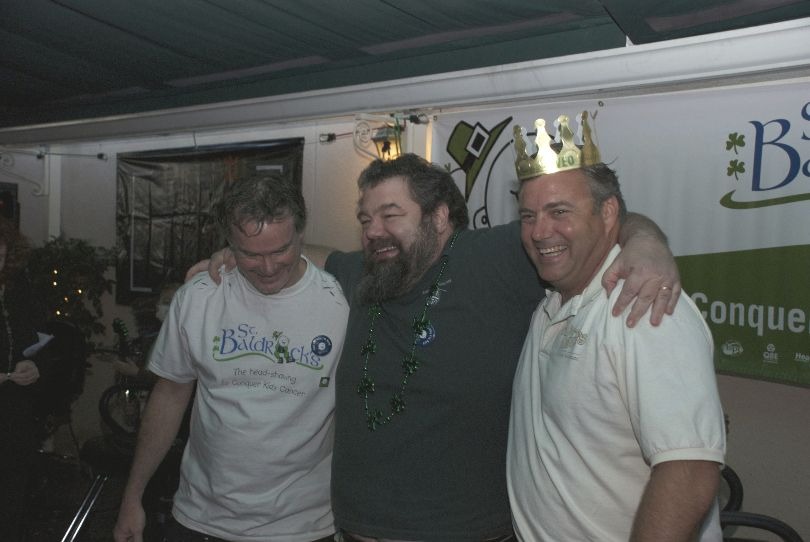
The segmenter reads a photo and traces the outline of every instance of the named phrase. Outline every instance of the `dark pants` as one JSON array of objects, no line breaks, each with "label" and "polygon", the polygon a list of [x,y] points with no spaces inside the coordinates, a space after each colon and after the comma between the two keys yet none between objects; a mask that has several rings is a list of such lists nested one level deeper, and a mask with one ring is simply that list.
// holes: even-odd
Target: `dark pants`
[{"label": "dark pants", "polygon": [[[192,530],[182,525],[172,517],[169,521],[163,538],[163,542],[229,542],[226,540]],[[334,534],[314,541],[312,542],[334,542]]]},{"label": "dark pants", "polygon": [[[509,534],[483,540],[480,542],[516,542],[516,537],[514,533],[509,533]],[[359,539],[344,531],[342,531],[341,534],[342,538],[342,542],[364,542],[360,539]]]},{"label": "dark pants", "polygon": [[32,398],[27,390],[11,382],[5,382],[0,387],[0,541],[14,541],[23,540],[28,506],[28,494],[30,489],[37,452],[37,432]]}]

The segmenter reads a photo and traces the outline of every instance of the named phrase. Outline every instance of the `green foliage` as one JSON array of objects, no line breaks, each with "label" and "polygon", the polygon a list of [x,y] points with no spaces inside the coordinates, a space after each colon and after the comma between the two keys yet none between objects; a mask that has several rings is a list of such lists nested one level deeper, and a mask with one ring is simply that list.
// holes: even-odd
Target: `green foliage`
[{"label": "green foliage", "polygon": [[104,333],[105,327],[100,321],[103,315],[101,300],[103,294],[111,292],[114,281],[105,277],[105,272],[115,261],[114,250],[92,246],[84,240],[60,237],[52,240],[41,247],[32,249],[29,261],[29,274],[35,290],[44,304],[48,319],[66,319],[79,327],[87,339],[96,334]]}]

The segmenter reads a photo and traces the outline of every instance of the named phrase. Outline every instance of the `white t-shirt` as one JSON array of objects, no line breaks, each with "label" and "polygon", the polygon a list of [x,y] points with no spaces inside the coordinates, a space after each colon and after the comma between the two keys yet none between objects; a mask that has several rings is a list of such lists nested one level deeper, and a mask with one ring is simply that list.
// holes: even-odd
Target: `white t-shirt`
[{"label": "white t-shirt", "polygon": [[[654,464],[673,460],[706,460],[722,464],[725,450],[724,422],[715,379],[712,357],[713,342],[707,326],[691,300],[683,293],[673,314],[654,329],[646,318],[631,329],[625,325],[625,317],[612,317],[610,311],[621,290],[621,283],[608,298],[600,282],[603,273],[620,251],[615,246],[598,274],[583,292],[560,307],[561,295],[550,291],[535,312],[514,380],[507,465],[510,501],[517,538],[530,542],[575,540],[628,541],[637,508]],[[703,527],[701,540],[722,540],[716,504]]]},{"label": "white t-shirt", "polygon": [[197,381],[189,438],[182,460],[180,485],[174,499],[173,515],[185,526],[217,537],[237,541],[306,542],[335,532],[330,503],[330,474],[333,439],[334,377],[343,344],[349,307],[336,280],[307,260],[306,272],[296,284],[273,295],[261,295],[236,269],[225,273],[219,286],[203,272],[177,291],[150,358],[149,369],[161,377],[178,382]]}]

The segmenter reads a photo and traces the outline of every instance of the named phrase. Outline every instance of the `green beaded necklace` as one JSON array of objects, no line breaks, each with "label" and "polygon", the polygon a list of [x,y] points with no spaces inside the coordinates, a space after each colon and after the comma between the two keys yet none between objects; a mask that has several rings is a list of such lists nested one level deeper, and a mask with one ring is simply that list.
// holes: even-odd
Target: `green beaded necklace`
[{"label": "green beaded necklace", "polygon": [[442,257],[439,271],[429,290],[420,314],[412,322],[413,338],[410,351],[402,360],[402,378],[400,382],[399,390],[394,392],[389,400],[390,412],[384,416],[382,409],[369,407],[369,395],[375,392],[375,381],[369,374],[369,358],[378,351],[375,339],[375,323],[381,312],[380,304],[376,303],[369,308],[369,314],[370,322],[367,340],[361,349],[363,364],[361,379],[357,387],[357,392],[363,399],[364,410],[369,431],[375,431],[378,426],[386,425],[393,420],[394,416],[403,413],[406,406],[405,395],[409,379],[420,368],[420,361],[415,354],[419,339],[424,332],[429,328],[430,322],[428,317],[429,309],[436,302],[440,288],[439,284],[447,265],[450,251],[453,247],[459,232],[457,230],[451,239],[447,249]]}]

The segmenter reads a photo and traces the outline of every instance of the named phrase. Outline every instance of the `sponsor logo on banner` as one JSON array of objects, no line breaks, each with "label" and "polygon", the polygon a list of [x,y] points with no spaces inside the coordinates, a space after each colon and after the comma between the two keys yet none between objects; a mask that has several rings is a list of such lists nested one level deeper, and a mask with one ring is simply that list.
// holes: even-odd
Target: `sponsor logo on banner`
[{"label": "sponsor logo on banner", "polygon": [[767,346],[765,351],[762,356],[764,362],[769,363],[778,363],[779,359],[779,355],[776,351],[776,347],[772,344],[770,342]]},{"label": "sponsor logo on banner", "polygon": [[742,344],[739,341],[730,339],[725,342],[722,346],[721,349],[724,355],[731,357],[735,357],[741,355],[744,351]]}]

